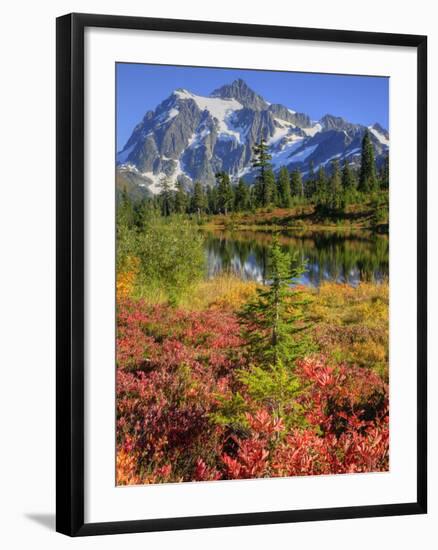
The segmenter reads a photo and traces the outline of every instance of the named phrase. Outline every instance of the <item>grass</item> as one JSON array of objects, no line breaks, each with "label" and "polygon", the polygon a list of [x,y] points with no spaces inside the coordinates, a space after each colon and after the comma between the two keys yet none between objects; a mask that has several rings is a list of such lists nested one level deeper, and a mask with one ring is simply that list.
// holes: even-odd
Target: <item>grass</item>
[{"label": "grass", "polygon": [[356,289],[347,285],[331,283],[325,283],[314,294],[315,298],[310,309],[310,317],[315,324],[314,339],[322,351],[334,362],[352,364],[362,367],[371,368],[387,381],[389,377],[388,368],[388,351],[389,325],[388,321],[389,307],[389,286],[386,282],[381,284],[361,283]]},{"label": "grass", "polygon": [[256,293],[257,283],[253,281],[244,281],[237,277],[231,274],[222,274],[218,276],[195,284],[186,295],[181,298],[180,307],[193,311],[198,310],[203,310],[212,308],[232,310],[240,308],[244,303]]},{"label": "grass", "polygon": [[[258,284],[253,281],[244,281],[232,274],[223,273],[214,278],[198,281],[191,285],[179,296],[178,307],[189,311],[201,311],[213,308],[231,310],[238,308],[255,294]],[[164,304],[169,302],[169,297],[163,288],[156,284],[145,284],[137,278],[138,271],[132,270],[117,274],[117,295],[118,299],[130,297],[135,300],[143,299],[150,304]]]}]

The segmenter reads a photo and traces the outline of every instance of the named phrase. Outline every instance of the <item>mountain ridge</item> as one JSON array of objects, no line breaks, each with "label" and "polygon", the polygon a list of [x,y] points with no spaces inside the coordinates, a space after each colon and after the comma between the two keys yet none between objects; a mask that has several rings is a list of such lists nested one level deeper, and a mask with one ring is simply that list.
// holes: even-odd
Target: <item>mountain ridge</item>
[{"label": "mountain ridge", "polygon": [[[173,186],[179,180],[189,190],[195,181],[200,181],[206,185],[213,184],[216,172],[224,170],[235,180],[242,176],[250,184],[255,176],[251,163],[253,146],[263,138],[268,142],[273,168],[277,172],[281,166],[287,166],[290,170],[298,168],[306,178],[312,162],[315,170],[321,165],[327,167],[332,159],[347,160],[354,166],[358,166],[362,138],[367,126],[352,123],[338,116],[326,114],[318,121],[314,121],[305,113],[299,113],[282,104],[268,102],[253,90],[241,78],[212,90],[210,96],[201,96],[183,88],[177,88],[153,110],[147,111],[142,119],[134,128],[130,137],[123,148],[116,156],[117,170],[119,178],[127,177],[132,185],[140,186],[148,194],[157,194],[161,189],[160,182],[163,177],[168,178]],[[376,122],[368,128],[375,151],[377,163],[381,163],[389,148],[389,132]]]}]

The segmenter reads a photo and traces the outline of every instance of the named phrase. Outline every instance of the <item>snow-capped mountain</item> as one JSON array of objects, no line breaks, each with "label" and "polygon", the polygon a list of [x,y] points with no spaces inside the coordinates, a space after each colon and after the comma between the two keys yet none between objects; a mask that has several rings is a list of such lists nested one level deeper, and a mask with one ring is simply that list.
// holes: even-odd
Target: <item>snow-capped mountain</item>
[{"label": "snow-capped mountain", "polygon": [[[332,159],[347,159],[354,165],[359,162],[361,141],[366,128],[331,115],[325,115],[320,121],[312,121],[307,114],[297,112],[283,105],[269,103],[239,79],[215,90],[207,97],[197,95],[185,89],[177,89],[153,111],[148,111],[141,122],[135,127],[125,147],[116,155],[118,178],[133,189],[155,193],[160,191],[160,181],[165,175],[173,183],[180,179],[189,189],[195,181],[200,181],[207,185],[212,184],[218,171],[226,171],[234,178],[242,177],[250,183],[255,177],[251,164],[253,146],[263,137],[269,144],[274,171],[284,165],[290,169],[299,168],[305,177],[312,161],[315,171],[321,164],[328,167]],[[377,163],[381,162],[389,147],[389,133],[377,123],[368,128],[375,148]]]}]

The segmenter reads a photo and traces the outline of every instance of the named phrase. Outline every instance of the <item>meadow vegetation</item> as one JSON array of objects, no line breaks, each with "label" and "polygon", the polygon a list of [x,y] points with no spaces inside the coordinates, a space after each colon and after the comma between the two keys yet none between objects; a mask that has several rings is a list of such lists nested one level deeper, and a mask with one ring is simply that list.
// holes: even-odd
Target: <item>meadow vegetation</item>
[{"label": "meadow vegetation", "polygon": [[205,235],[196,222],[181,216],[158,216],[140,211],[128,203],[119,205],[117,229],[117,484],[132,484],[385,471],[389,464],[388,397],[388,283],[360,283],[357,287],[327,282],[316,288],[298,285],[299,275],[305,268],[299,257],[284,251],[277,238],[271,243],[269,259],[269,284],[246,281],[227,273],[207,279],[203,246]]},{"label": "meadow vegetation", "polygon": [[[195,182],[189,194],[180,182],[163,181],[161,194],[132,203],[126,190],[120,196],[117,211],[117,481],[118,485],[387,471],[389,464],[388,385],[388,283],[373,281],[375,270],[387,260],[388,240],[378,235],[388,230],[389,158],[377,172],[370,135],[364,132],[360,170],[353,170],[346,158],[342,170],[336,157],[327,172],[323,164],[303,178],[301,172],[283,167],[274,175],[265,139],[255,146],[253,164],[258,176],[250,187],[242,179],[234,186],[228,173],[218,172],[215,187]],[[205,258],[205,229],[235,232],[265,231],[269,249],[263,283],[243,280],[228,272],[208,276]],[[338,250],[335,260],[345,274],[360,272],[358,286],[323,281],[318,287],[304,286],[301,278],[306,269],[303,244],[285,248],[280,231],[293,230],[295,235],[323,227],[345,232],[366,229],[370,249],[346,241],[341,253],[332,238],[321,237],[313,253],[318,256],[316,272],[328,271],[324,255]]]}]

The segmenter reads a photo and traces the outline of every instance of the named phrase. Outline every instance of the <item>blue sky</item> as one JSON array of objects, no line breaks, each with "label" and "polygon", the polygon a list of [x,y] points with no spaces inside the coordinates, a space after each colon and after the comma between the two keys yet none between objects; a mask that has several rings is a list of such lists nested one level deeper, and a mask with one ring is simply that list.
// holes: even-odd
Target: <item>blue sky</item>
[{"label": "blue sky", "polygon": [[337,116],[341,116],[351,122],[367,125],[377,122],[388,129],[389,91],[389,78],[377,77],[248,70],[205,68],[118,63],[116,67],[117,83],[117,149],[122,150],[134,127],[143,117],[148,110],[153,110],[177,88],[185,88],[198,95],[207,95],[216,88],[241,77],[256,92],[272,103],[280,103],[298,112],[303,112],[316,120],[328,113]]}]

